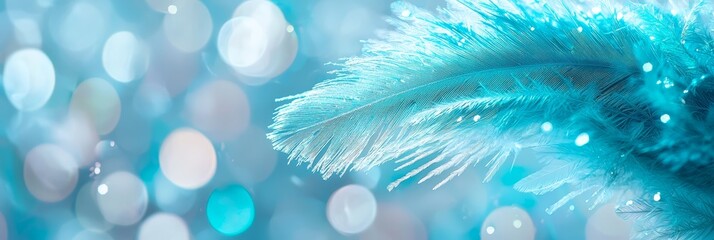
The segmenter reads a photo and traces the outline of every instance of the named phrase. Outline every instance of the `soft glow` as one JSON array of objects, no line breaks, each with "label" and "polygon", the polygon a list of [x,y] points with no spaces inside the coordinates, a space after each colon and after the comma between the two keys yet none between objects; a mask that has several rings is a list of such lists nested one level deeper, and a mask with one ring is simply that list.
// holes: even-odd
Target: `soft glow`
[{"label": "soft glow", "polygon": [[544,132],[549,132],[553,130],[553,126],[552,123],[548,122],[544,122],[541,126],[541,130]]},{"label": "soft glow", "polygon": [[108,222],[119,225],[128,226],[137,223],[144,215],[148,206],[148,194],[145,186],[141,179],[130,173],[121,171],[113,173],[101,181],[100,185],[105,184],[108,190],[105,195],[99,194],[96,195],[99,208],[101,213]]},{"label": "soft glow", "polygon": [[100,184],[97,188],[97,192],[101,195],[105,195],[108,193],[108,189],[109,190],[107,185],[105,184]]},{"label": "soft glow", "polygon": [[94,125],[95,130],[100,134],[104,135],[109,133],[114,129],[118,122],[120,117],[121,105],[120,99],[115,89],[106,81],[98,78],[94,78],[85,81],[80,84],[73,93],[70,105],[70,109],[75,114],[81,114]]},{"label": "soft glow", "polygon": [[401,12],[401,16],[404,17],[409,17],[411,14],[412,13],[408,10],[404,10]]},{"label": "soft glow", "polygon": [[327,217],[329,222],[337,231],[348,234],[353,234],[361,232],[368,228],[374,222],[377,211],[377,203],[372,193],[367,189],[358,185],[349,185],[341,188],[332,194],[328,202],[327,209]]},{"label": "soft glow", "polygon": [[22,111],[32,111],[43,107],[50,98],[54,90],[55,84],[55,72],[53,64],[45,53],[37,49],[23,49],[13,53],[6,61],[4,66],[3,83],[6,95],[15,108]]},{"label": "soft glow", "polygon": [[223,80],[209,82],[187,96],[186,108],[190,121],[199,129],[215,140],[223,141],[233,139],[241,132],[247,128],[250,120],[250,110],[248,100],[246,95],[239,86],[232,82]]},{"label": "soft glow", "polygon": [[159,162],[162,173],[172,182],[178,186],[188,189],[195,189],[201,187],[210,181],[215,173],[216,169],[216,154],[211,141],[198,131],[187,128],[182,128],[174,131],[165,139],[161,146],[159,157]]},{"label": "soft glow", "polygon": [[476,115],[473,117],[473,121],[476,122],[480,120],[481,118],[481,116],[480,115]]},{"label": "soft glow", "polygon": [[664,114],[660,116],[660,120],[661,122],[666,124],[667,123],[671,120],[671,119],[670,115],[666,114]]},{"label": "soft glow", "polygon": [[29,151],[25,157],[23,174],[26,187],[33,196],[39,200],[46,202],[56,202],[61,200],[68,196],[75,188],[78,178],[78,172],[76,160],[62,148],[56,145],[44,144],[36,147]]},{"label": "soft glow", "polygon": [[230,236],[234,236],[244,232],[252,225],[255,217],[255,208],[253,200],[249,192],[243,187],[235,185],[230,186],[214,190],[209,197],[206,209],[206,213],[210,224],[214,229],[223,234]]},{"label": "soft glow", "polygon": [[483,222],[481,229],[481,239],[487,240],[496,239],[522,239],[526,240],[531,239],[535,239],[535,227],[528,213],[522,209],[517,207],[501,207],[490,213]]},{"label": "soft glow", "polygon": [[590,141],[590,137],[589,134],[585,133],[582,133],[578,135],[575,141],[576,146],[580,146],[579,147],[586,145]]},{"label": "soft glow", "polygon": [[169,5],[167,9],[168,13],[171,14],[176,14],[178,9],[177,10],[177,6],[172,4],[173,5]]},{"label": "soft glow", "polygon": [[177,0],[172,3],[178,11],[174,14],[169,14],[165,15],[163,23],[163,31],[168,41],[177,49],[184,52],[195,52],[201,49],[205,46],[209,39],[213,30],[213,24],[210,13],[206,7],[201,1],[193,0]]},{"label": "soft glow", "polygon": [[642,68],[644,72],[646,72],[647,73],[652,71],[653,69],[653,64],[649,62],[648,62],[644,64],[643,64]]},{"label": "soft glow", "polygon": [[138,234],[138,240],[151,240],[160,239],[183,240],[191,240],[191,235],[187,226],[183,219],[173,214],[165,213],[157,213],[147,218],[141,225]]},{"label": "soft glow", "polygon": [[239,80],[250,85],[262,85],[272,78],[281,74],[291,65],[297,54],[297,36],[294,32],[294,27],[287,23],[280,8],[270,1],[257,0],[245,1],[234,11],[233,18],[225,23],[218,34],[217,45],[220,55],[224,62],[231,66],[239,76]]},{"label": "soft glow", "polygon": [[661,199],[661,194],[662,193],[658,192],[654,194],[653,199],[655,202],[659,202]]},{"label": "soft glow", "polygon": [[144,75],[148,67],[149,59],[148,50],[140,40],[136,38],[134,34],[130,32],[122,31],[114,34],[107,40],[104,46],[102,54],[102,60],[103,66],[109,76],[118,81],[124,83],[130,82]]},{"label": "soft glow", "polygon": [[522,224],[523,223],[519,220],[517,219],[513,221],[513,226],[517,229],[521,228]]},{"label": "soft glow", "polygon": [[587,240],[612,239],[631,239],[632,223],[625,221],[615,213],[615,206],[612,204],[608,204],[601,207],[593,214],[588,218],[585,231],[585,236]]}]

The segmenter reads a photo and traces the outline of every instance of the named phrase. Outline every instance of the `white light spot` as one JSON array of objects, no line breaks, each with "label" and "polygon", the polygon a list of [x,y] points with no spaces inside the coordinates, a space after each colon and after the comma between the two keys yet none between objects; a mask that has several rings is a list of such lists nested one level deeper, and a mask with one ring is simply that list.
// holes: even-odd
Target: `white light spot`
[{"label": "white light spot", "polygon": [[489,226],[486,228],[487,234],[491,235],[495,232],[495,228],[491,226]]},{"label": "white light spot", "polygon": [[657,38],[655,36],[651,36],[648,38],[652,41],[653,41]]},{"label": "white light spot", "polygon": [[625,205],[628,206],[632,205],[633,204],[635,203],[631,200],[627,200],[629,201],[626,201]]},{"label": "white light spot", "polygon": [[570,211],[574,211],[575,210],[575,206],[574,205],[570,205],[569,208]]},{"label": "white light spot", "polygon": [[411,14],[412,13],[408,10],[404,10],[401,12],[401,16],[404,17],[409,17]]},{"label": "white light spot", "polygon": [[182,128],[174,131],[165,139],[160,148],[159,159],[160,168],[165,177],[178,186],[188,189],[195,189],[201,187],[210,181],[213,177],[215,173],[217,165],[215,150],[211,141],[198,131],[188,128]]},{"label": "white light spot", "polygon": [[375,221],[377,210],[377,205],[376,200],[371,192],[367,189],[359,185],[349,185],[341,188],[332,194],[327,205],[327,217],[330,224],[338,231],[343,233],[352,234],[359,233],[367,229]]},{"label": "white light spot", "polygon": [[164,15],[164,20],[162,25],[163,31],[169,43],[179,50],[188,53],[195,52],[203,48],[210,38],[213,28],[213,23],[210,13],[202,1],[190,0],[174,0],[174,7],[182,9],[181,13],[171,14]]},{"label": "white light spot", "polygon": [[138,240],[166,239],[187,240],[191,239],[191,235],[187,225],[183,219],[176,215],[168,213],[157,213],[146,219],[140,226],[138,236]]},{"label": "white light spot", "polygon": [[98,193],[101,195],[105,195],[108,193],[108,189],[109,190],[107,185],[105,184],[100,184],[97,189]]},{"label": "white light spot", "polygon": [[661,199],[661,194],[662,193],[658,192],[654,194],[653,199],[655,202],[659,202]]},{"label": "white light spot", "polygon": [[530,31],[535,31],[535,27],[530,27]]},{"label": "white light spot", "polygon": [[25,181],[25,185],[30,193],[37,199],[44,202],[57,202],[68,196],[74,189],[78,180],[78,170],[76,161],[72,155],[63,148],[59,146],[50,144],[44,144],[36,147],[29,151],[25,157],[23,175]]},{"label": "white light spot", "polygon": [[513,221],[513,226],[517,229],[521,228],[522,224],[521,220],[516,219],[516,220]]},{"label": "white light spot", "polygon": [[463,121],[463,117],[459,116],[461,117],[458,117],[456,121],[458,122],[462,122]]},{"label": "white light spot", "polygon": [[579,32],[583,32],[583,27],[578,27],[577,30]]},{"label": "white light spot", "polygon": [[101,181],[99,186],[113,186],[110,192],[108,188],[97,188],[98,193],[101,189],[104,194],[100,194],[96,196],[97,202],[101,213],[108,222],[119,225],[126,226],[133,225],[142,219],[148,207],[148,193],[143,181],[136,176],[128,172],[121,171],[112,173]]},{"label": "white light spot", "polygon": [[70,113],[77,116],[81,116],[91,123],[94,128],[99,134],[104,135],[113,131],[117,124],[120,118],[121,108],[121,103],[117,92],[110,83],[102,79],[97,78],[93,78],[82,82],[74,91],[70,104]]},{"label": "white light spot", "polygon": [[586,133],[582,133],[578,135],[575,141],[576,146],[583,146],[587,144],[590,140],[590,138],[588,134]]},{"label": "white light spot", "polygon": [[172,14],[176,14],[177,12],[177,6],[172,4],[173,5],[169,5],[167,11],[168,9],[168,13],[174,15]]},{"label": "white light spot", "polygon": [[602,11],[601,7],[593,7],[591,10],[593,14],[600,14]]},{"label": "white light spot", "polygon": [[101,168],[97,167],[95,167],[93,171],[94,175],[99,175],[101,172]]},{"label": "white light spot", "polygon": [[294,26],[292,25],[288,25],[286,29],[288,33],[290,33],[294,32]]},{"label": "white light spot", "polygon": [[124,83],[130,82],[144,75],[148,68],[149,60],[149,55],[146,46],[130,32],[122,31],[114,34],[109,37],[104,46],[102,54],[102,63],[105,70],[109,76],[118,81]]},{"label": "white light spot", "polygon": [[480,115],[476,115],[473,117],[473,121],[476,122],[480,120],[481,118],[481,116]]},{"label": "white light spot", "polygon": [[674,9],[671,9],[670,13],[675,16],[678,15],[678,10],[673,8]]},{"label": "white light spot", "polygon": [[661,122],[666,124],[667,123],[669,122],[671,118],[670,115],[666,114],[662,114],[664,115],[661,115],[660,120]]},{"label": "white light spot", "polygon": [[38,109],[44,106],[50,98],[53,92],[55,85],[55,73],[53,64],[44,52],[37,49],[32,48],[30,49],[23,49],[15,52],[5,61],[3,81],[4,89],[7,97],[15,108],[22,111],[30,111]]},{"label": "white light spot", "polygon": [[548,122],[544,122],[541,126],[541,130],[544,132],[549,132],[553,130],[553,126],[552,123]]},{"label": "white light spot", "polygon": [[642,68],[644,72],[651,72],[653,69],[653,64],[649,62],[648,62],[644,64],[643,64]]}]

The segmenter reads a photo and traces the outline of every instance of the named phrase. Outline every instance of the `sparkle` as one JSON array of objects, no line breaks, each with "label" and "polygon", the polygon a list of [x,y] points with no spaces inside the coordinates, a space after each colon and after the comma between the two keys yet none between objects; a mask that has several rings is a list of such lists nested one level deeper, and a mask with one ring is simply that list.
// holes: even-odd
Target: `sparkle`
[{"label": "sparkle", "polygon": [[553,130],[553,126],[552,123],[548,122],[544,122],[541,126],[541,130],[544,132],[549,132]]},{"label": "sparkle", "polygon": [[530,27],[530,31],[535,31],[535,27]]},{"label": "sparkle", "polygon": [[93,171],[94,175],[99,175],[101,172],[101,168],[97,167],[96,169],[95,167]]},{"label": "sparkle", "polygon": [[513,221],[513,225],[516,229],[520,229],[522,225],[522,224],[521,220],[516,219],[516,220]]},{"label": "sparkle", "polygon": [[628,200],[625,204],[626,206],[630,206],[631,205],[635,203],[631,200]]},{"label": "sparkle", "polygon": [[288,25],[286,29],[287,32],[290,33],[294,32],[294,26],[292,25]]},{"label": "sparkle", "polygon": [[661,199],[661,194],[662,193],[658,192],[654,194],[653,199],[655,202],[659,202]]},{"label": "sparkle", "polygon": [[591,10],[593,14],[600,14],[602,11],[601,7],[593,7]]},{"label": "sparkle", "polygon": [[98,186],[97,190],[100,195],[106,195],[108,193],[108,189],[109,190],[107,185],[106,184],[102,184]]},{"label": "sparkle", "polygon": [[662,114],[664,115],[661,115],[660,120],[661,122],[666,124],[667,123],[668,123],[671,119],[670,115],[666,114]]},{"label": "sparkle", "polygon": [[590,140],[590,138],[588,134],[586,133],[582,133],[578,135],[575,141],[576,146],[580,146],[579,147],[586,145]]},{"label": "sparkle", "polygon": [[168,13],[173,15],[177,13],[177,6],[172,4],[173,5],[169,5],[167,11],[168,9]]},{"label": "sparkle", "polygon": [[491,235],[495,232],[495,228],[491,226],[487,227],[486,230],[487,234]]},{"label": "sparkle", "polygon": [[579,32],[583,32],[583,27],[578,27],[577,30]]},{"label": "sparkle", "polygon": [[648,62],[644,64],[643,64],[642,68],[644,72],[651,72],[653,69],[653,64],[649,62]]},{"label": "sparkle", "polygon": [[404,10],[401,12],[401,16],[404,17],[409,17],[411,14],[412,13],[408,10]]},{"label": "sparkle", "polygon": [[480,115],[476,115],[473,117],[473,121],[476,122],[480,120],[481,118],[481,116]]},{"label": "sparkle", "polygon": [[462,122],[463,121],[463,117],[459,116],[461,117],[458,117],[456,121],[458,122]]}]

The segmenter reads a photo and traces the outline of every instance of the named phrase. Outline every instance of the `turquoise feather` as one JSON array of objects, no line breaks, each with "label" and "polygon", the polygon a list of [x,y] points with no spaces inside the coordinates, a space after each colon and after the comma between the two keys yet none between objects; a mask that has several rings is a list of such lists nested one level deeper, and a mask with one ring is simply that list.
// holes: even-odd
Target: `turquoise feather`
[{"label": "turquoise feather", "polygon": [[[288,154],[290,160],[306,163],[325,178],[351,171],[365,170],[389,162],[397,162],[404,175],[387,187],[391,190],[407,179],[419,177],[419,183],[438,177],[437,188],[477,164],[487,167],[485,183],[522,149],[529,148],[548,154],[542,161],[545,167],[514,186],[519,191],[543,194],[565,185],[574,185],[577,189],[547,209],[551,213],[575,197],[586,194],[590,197],[593,208],[626,191],[634,193],[648,203],[618,210],[624,215],[644,218],[640,237],[686,238],[691,237],[714,237],[714,226],[703,226],[702,222],[714,222],[714,211],[699,211],[696,218],[686,215],[679,207],[714,208],[714,141],[714,114],[709,111],[714,101],[714,78],[711,73],[714,46],[706,18],[702,14],[708,6],[702,3],[692,4],[688,14],[674,15],[653,5],[621,4],[583,6],[567,1],[555,5],[515,1],[481,2],[451,1],[435,15],[403,2],[395,2],[391,7],[399,19],[389,19],[394,28],[379,39],[366,41],[362,56],[347,58],[334,73],[336,77],[318,84],[310,91],[280,100],[290,102],[277,109],[269,138],[277,149]],[[651,202],[654,192],[661,192],[662,201]],[[546,122],[555,128],[545,131],[540,127]]]}]

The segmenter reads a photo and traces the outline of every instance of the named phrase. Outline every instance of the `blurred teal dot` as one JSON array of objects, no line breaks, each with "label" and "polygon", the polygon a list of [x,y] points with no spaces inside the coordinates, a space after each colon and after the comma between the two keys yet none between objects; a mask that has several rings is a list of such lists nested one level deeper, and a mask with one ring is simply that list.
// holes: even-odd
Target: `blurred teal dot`
[{"label": "blurred teal dot", "polygon": [[253,200],[251,196],[246,189],[238,185],[231,185],[226,187],[214,190],[210,196],[208,201],[206,210],[208,219],[211,226],[219,232],[226,235],[233,236],[237,235],[247,230],[253,222],[255,217],[255,208]]}]

